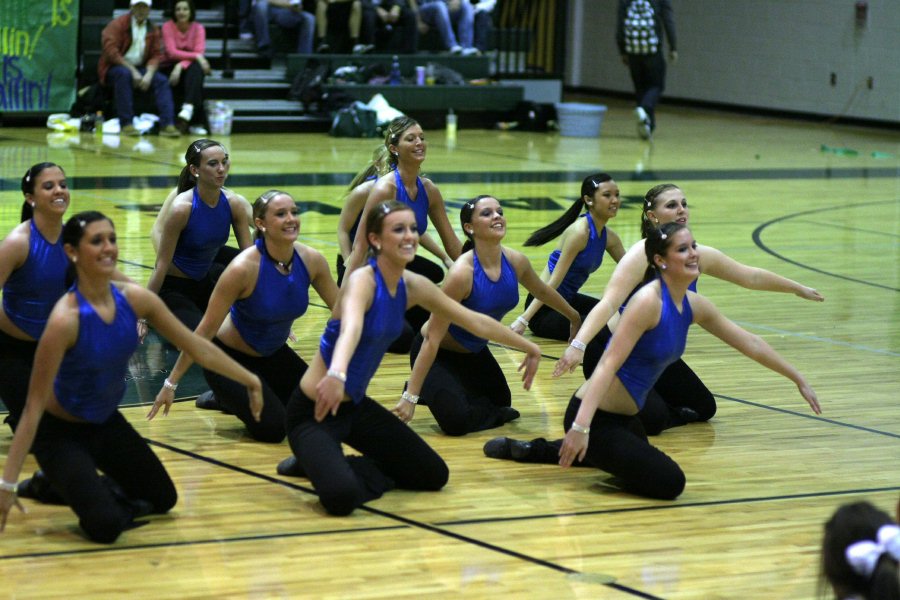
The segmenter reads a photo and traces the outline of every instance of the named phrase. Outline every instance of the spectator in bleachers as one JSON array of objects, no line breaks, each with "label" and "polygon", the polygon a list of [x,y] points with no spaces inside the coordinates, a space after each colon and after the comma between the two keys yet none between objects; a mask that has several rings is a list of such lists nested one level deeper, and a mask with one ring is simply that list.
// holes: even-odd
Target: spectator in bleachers
[{"label": "spectator in bleachers", "polygon": [[174,125],[174,109],[171,89],[165,76],[157,71],[162,57],[161,30],[148,20],[152,0],[130,0],[130,12],[112,20],[102,31],[102,53],[98,66],[99,82],[112,88],[117,115],[123,135],[138,136],[142,134],[133,126],[134,108],[134,89],[144,92],[152,89],[160,120],[160,136],[177,137],[180,133]]},{"label": "spectator in bleachers", "polygon": [[[362,0],[317,0],[316,7],[316,20],[317,36],[316,51],[320,53],[351,51],[355,54],[363,54],[372,50],[375,46],[360,43],[360,33],[362,21]],[[333,42],[329,45],[329,23],[334,30],[331,37]],[[337,32],[341,30],[347,37]]]},{"label": "spectator in bleachers", "polygon": [[479,52],[473,45],[474,41],[474,8],[468,0],[421,0],[419,7],[419,14],[418,21],[420,34],[424,34],[433,29],[437,32],[443,47],[452,54],[473,55]]},{"label": "spectator in bleachers", "polygon": [[496,0],[479,0],[474,6],[474,47],[481,52],[485,52],[490,49],[490,40],[494,25],[493,20],[493,13],[496,6]]},{"label": "spectator in bleachers", "polygon": [[176,117],[176,125],[183,134],[189,131],[195,135],[207,135],[208,131],[204,125],[203,96],[204,77],[211,72],[210,64],[204,55],[206,43],[206,34],[205,27],[196,21],[196,11],[193,0],[178,0],[175,4],[173,18],[163,24],[164,56],[162,68],[169,73],[169,83],[174,88],[181,86],[183,98],[182,106]]},{"label": "spectator in bleachers", "polygon": [[393,53],[412,54],[416,52],[418,37],[417,12],[406,0],[362,0],[362,17],[361,40],[364,45],[371,45],[380,51],[387,51]]},{"label": "spectator in bleachers", "polygon": [[254,35],[253,33],[252,10],[254,2],[253,0],[238,0],[239,37],[243,40],[248,40],[253,39]]},{"label": "spectator in bleachers", "polygon": [[252,17],[258,53],[269,58],[274,54],[270,33],[270,25],[274,24],[284,31],[292,32],[296,31],[297,38],[296,52],[303,54],[312,54],[315,29],[315,16],[309,12],[303,11],[302,0],[257,0],[252,9]]}]

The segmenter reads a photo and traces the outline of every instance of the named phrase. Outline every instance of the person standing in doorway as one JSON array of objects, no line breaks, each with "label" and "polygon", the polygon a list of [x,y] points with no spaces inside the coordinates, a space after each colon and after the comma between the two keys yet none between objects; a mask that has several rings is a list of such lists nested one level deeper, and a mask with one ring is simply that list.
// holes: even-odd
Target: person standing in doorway
[{"label": "person standing in doorway", "polygon": [[635,115],[638,134],[643,139],[650,139],[656,127],[655,108],[665,88],[666,61],[663,52],[663,34],[668,41],[670,63],[674,65],[677,59],[675,23],[671,0],[619,0],[618,7],[616,40],[623,63],[629,68],[635,89],[636,101]]}]

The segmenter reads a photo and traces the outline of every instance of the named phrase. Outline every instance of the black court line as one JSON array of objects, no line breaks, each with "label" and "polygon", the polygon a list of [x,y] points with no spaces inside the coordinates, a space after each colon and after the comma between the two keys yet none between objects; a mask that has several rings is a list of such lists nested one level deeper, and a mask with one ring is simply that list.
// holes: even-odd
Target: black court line
[{"label": "black court line", "polygon": [[767,502],[822,498],[900,491],[900,486],[889,486],[876,488],[864,488],[801,493],[795,494],[751,497],[693,502],[674,502],[664,505],[640,506],[559,513],[549,513],[521,516],[461,520],[440,522],[441,526],[475,525],[533,520],[554,519],[566,517],[589,516],[656,511],[715,506],[724,506],[738,504],[751,504]]},{"label": "black court line", "polygon": [[751,406],[768,409],[777,412],[790,415],[839,426],[893,438],[900,439],[900,434],[890,432],[859,425],[834,420],[819,415],[803,413],[794,410],[775,407],[769,405],[719,394],[712,394],[716,397]]},{"label": "black court line", "polygon": [[[471,537],[449,531],[439,527],[390,512],[363,505],[357,509],[403,524],[412,528],[423,530],[467,544],[474,545],[484,549],[557,571],[567,575],[589,575],[549,561],[534,557]],[[198,460],[248,476],[317,496],[313,488],[292,483],[227,463],[164,443],[145,438],[150,445],[166,449],[186,457]],[[612,582],[602,584],[642,598],[656,599],[657,597],[623,585]],[[274,539],[280,537],[274,534],[266,537]],[[337,530],[338,533],[355,530]],[[378,528],[367,528],[369,532]],[[383,529],[394,529],[397,527],[389,527]],[[237,537],[235,541],[245,540]]]},{"label": "black court line", "polygon": [[[704,181],[827,179],[884,179],[900,177],[900,168],[884,167],[863,168],[855,167],[812,167],[808,168],[760,169],[674,169],[654,171],[609,171],[617,181]],[[546,170],[494,171],[475,172],[469,171],[422,172],[441,184],[579,183],[592,171],[583,169],[567,170],[571,165],[565,164],[563,169]],[[229,187],[346,186],[357,173],[353,172],[298,173],[246,173],[230,174],[228,178]],[[177,181],[178,173],[167,175],[136,176],[75,176],[68,179],[70,187],[75,190],[151,189],[173,187]],[[0,178],[0,191],[19,191],[21,183],[19,179]],[[170,162],[154,161],[146,158],[127,155],[120,158],[168,166]],[[183,165],[173,165],[179,172]],[[537,162],[547,164],[547,160]]]},{"label": "black court line", "polygon": [[[189,540],[122,546],[109,546],[93,547],[70,551],[38,552],[0,556],[0,560],[8,560],[68,556],[76,556],[88,554],[105,553],[161,548],[196,546],[224,543],[255,541],[286,538],[305,538],[326,535],[350,533],[365,533],[401,529],[406,527],[395,525],[393,526],[327,530],[308,532],[271,534],[222,538],[203,540]],[[154,520],[139,523],[145,524],[153,523]],[[160,516],[159,520],[163,520],[166,516]]]},{"label": "black court line", "polygon": [[825,222],[813,220],[804,220],[801,222],[824,228],[829,228],[847,232],[855,232],[864,233],[869,235],[886,237],[900,239],[900,235],[894,233],[875,230],[867,228],[852,227],[832,222]]},{"label": "black court line", "polygon": [[[771,248],[762,241],[762,232],[771,225],[810,214],[821,214],[823,207],[787,215],[765,222],[757,227],[752,234],[752,239],[758,248],[784,262],[827,276],[864,285],[892,291],[900,291],[900,288],[893,287],[827,271],[786,257]],[[853,204],[839,207],[843,209],[851,209],[865,206],[892,205],[896,204],[898,200],[891,200]]]}]

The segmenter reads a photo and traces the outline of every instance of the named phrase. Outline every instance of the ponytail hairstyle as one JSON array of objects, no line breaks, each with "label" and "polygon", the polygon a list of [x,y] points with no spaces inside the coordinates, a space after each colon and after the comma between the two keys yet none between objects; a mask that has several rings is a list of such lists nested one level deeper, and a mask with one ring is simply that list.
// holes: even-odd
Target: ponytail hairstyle
[{"label": "ponytail hairstyle", "polygon": [[[61,236],[61,240],[64,246],[68,245],[76,249],[80,242],[88,225],[96,221],[107,220],[114,226],[112,220],[104,214],[98,211],[84,211],[77,214],[67,220],[62,229]],[[66,275],[66,288],[70,287],[77,279],[77,272],[75,268],[75,264],[70,260]]]},{"label": "ponytail hairstyle", "polygon": [[533,232],[525,242],[524,246],[539,246],[561,235],[569,225],[576,221],[585,205],[586,199],[590,200],[601,184],[613,179],[608,173],[596,173],[585,178],[581,186],[581,195],[559,218],[547,225]]},{"label": "ponytail hairstyle", "polygon": [[671,222],[650,230],[647,236],[644,248],[646,257],[648,262],[648,266],[644,276],[643,283],[646,283],[655,279],[662,274],[654,259],[656,255],[665,256],[672,243],[673,236],[679,231],[683,229],[687,229],[687,226],[676,222]]},{"label": "ponytail hairstyle", "polygon": [[655,223],[651,221],[647,213],[657,208],[659,196],[665,192],[674,189],[681,189],[677,185],[670,183],[664,183],[653,187],[645,194],[641,216],[641,230],[642,238],[647,238],[650,231],[657,227]]},{"label": "ponytail hairstyle", "polygon": [[900,558],[900,530],[887,513],[878,509],[868,502],[857,502],[840,506],[824,526],[820,587],[823,579],[830,584],[836,597],[843,598],[852,596],[872,600],[897,600],[900,596],[900,580],[898,576],[898,562]]},{"label": "ponytail hairstyle", "polygon": [[369,256],[377,256],[378,250],[373,246],[369,240],[369,234],[373,234],[381,235],[385,218],[392,213],[404,210],[413,211],[408,205],[395,200],[391,200],[379,203],[372,208],[367,215],[365,226],[366,238],[369,248]]},{"label": "ponytail hairstyle", "polygon": [[348,187],[348,192],[352,190],[373,176],[379,177],[389,171],[388,162],[389,151],[386,145],[378,145],[373,152],[372,158],[368,165],[353,178]]},{"label": "ponytail hairstyle", "polygon": [[[42,162],[34,165],[27,170],[21,181],[21,188],[23,195],[34,194],[36,179],[43,170],[50,168],[56,167],[63,171],[62,167],[52,162]],[[23,203],[21,210],[20,223],[33,218],[34,213],[33,204],[26,199]]]},{"label": "ponytail hairstyle", "polygon": [[391,169],[395,168],[398,162],[398,158],[396,154],[390,152],[390,146],[398,144],[403,133],[411,127],[420,124],[414,119],[407,116],[401,116],[392,120],[386,132],[384,145],[389,154],[388,162]]},{"label": "ponytail hairstyle", "polygon": [[486,198],[496,198],[491,195],[480,195],[465,203],[460,210],[460,222],[463,233],[466,239],[462,247],[461,253],[464,253],[474,248],[474,240],[471,234],[466,230],[465,225],[471,223],[475,208],[479,201]]},{"label": "ponytail hairstyle", "polygon": [[203,138],[194,141],[189,146],[185,154],[185,164],[179,176],[177,186],[177,193],[181,193],[190,189],[196,186],[196,177],[191,174],[190,169],[191,164],[199,169],[202,152],[207,149],[214,146],[220,146],[225,150],[224,145],[217,141],[211,139]]},{"label": "ponytail hairstyle", "polygon": [[276,197],[280,195],[284,195],[288,197],[293,201],[293,197],[286,192],[275,189],[270,189],[259,196],[254,202],[253,207],[253,220],[255,231],[255,239],[263,239],[264,235],[261,229],[255,225],[257,219],[263,220],[267,212],[269,202]]}]

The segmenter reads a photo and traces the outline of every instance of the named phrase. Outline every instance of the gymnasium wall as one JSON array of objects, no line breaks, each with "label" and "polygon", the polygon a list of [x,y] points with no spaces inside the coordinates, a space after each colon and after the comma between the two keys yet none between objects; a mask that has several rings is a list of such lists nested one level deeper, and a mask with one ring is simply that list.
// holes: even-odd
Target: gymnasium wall
[{"label": "gymnasium wall", "polygon": [[[672,0],[675,15],[679,57],[678,64],[668,70],[666,98],[728,105],[900,123],[900,0],[867,0],[868,12],[864,24],[857,24],[855,0]],[[608,92],[633,92],[627,68],[621,63],[615,41],[616,0],[570,0],[565,86]],[[830,73],[836,74],[833,86]]]}]

